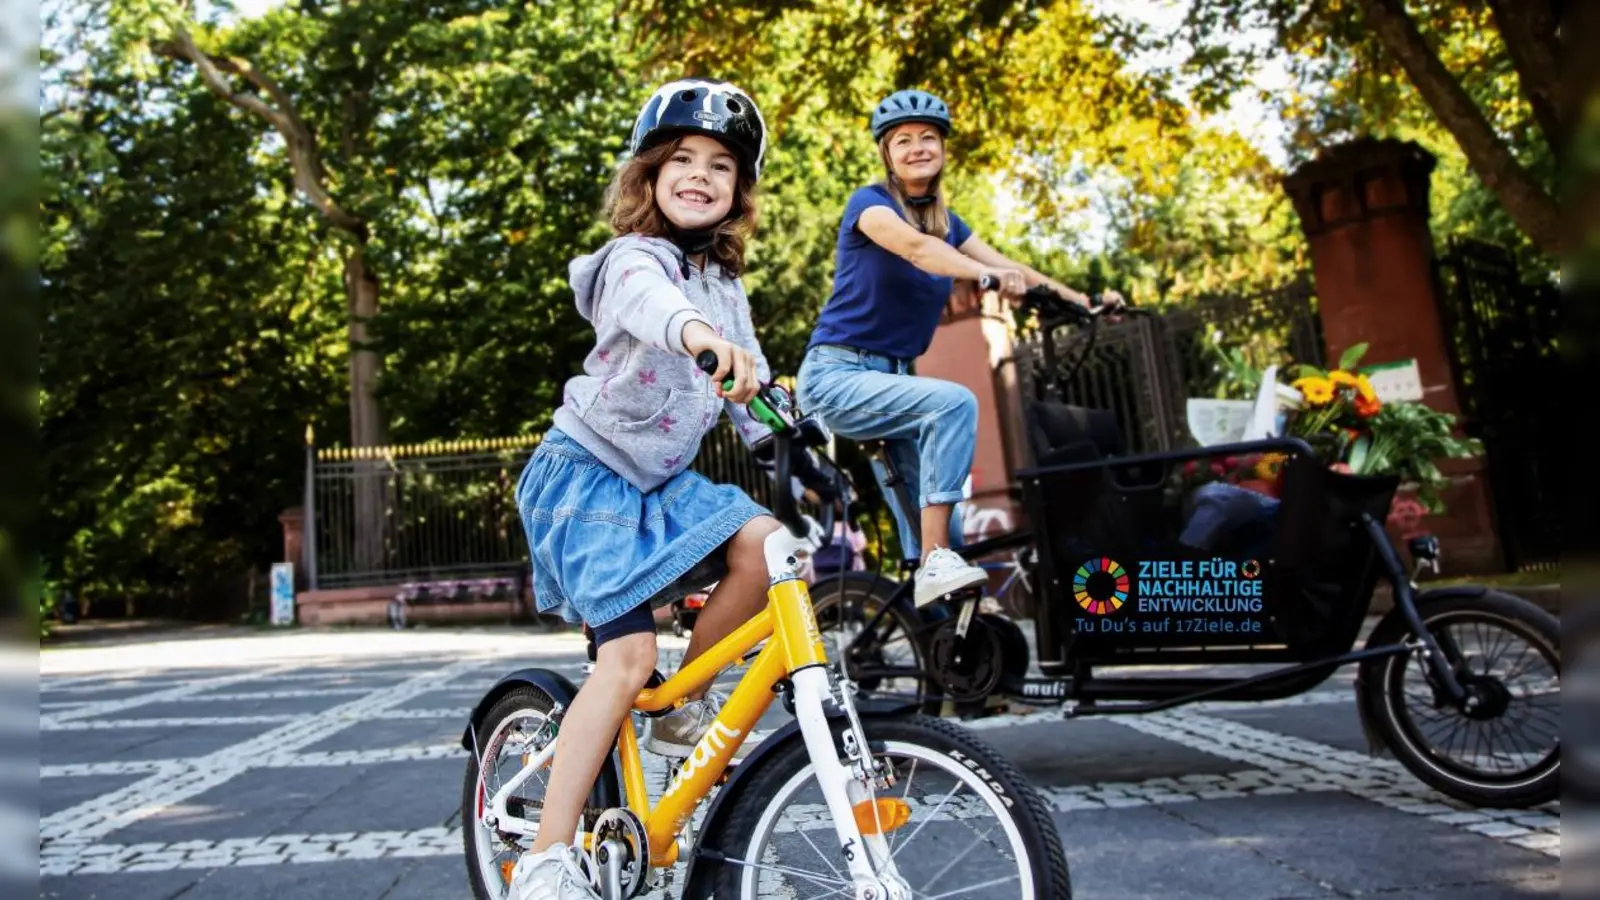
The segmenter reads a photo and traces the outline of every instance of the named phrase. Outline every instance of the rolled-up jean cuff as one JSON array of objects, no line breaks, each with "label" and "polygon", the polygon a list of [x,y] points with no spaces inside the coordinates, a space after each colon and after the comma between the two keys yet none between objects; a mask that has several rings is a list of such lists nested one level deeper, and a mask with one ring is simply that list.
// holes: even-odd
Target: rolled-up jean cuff
[{"label": "rolled-up jean cuff", "polygon": [[922,506],[925,508],[929,506],[945,504],[954,504],[964,500],[964,494],[959,491],[934,493],[922,498]]}]

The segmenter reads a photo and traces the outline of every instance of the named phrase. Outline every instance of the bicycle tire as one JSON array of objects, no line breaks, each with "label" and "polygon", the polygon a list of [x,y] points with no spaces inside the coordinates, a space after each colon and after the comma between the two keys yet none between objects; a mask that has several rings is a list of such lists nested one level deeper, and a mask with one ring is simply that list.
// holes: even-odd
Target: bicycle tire
[{"label": "bicycle tire", "polygon": [[[870,619],[879,607],[890,606],[885,618],[893,623],[892,630],[904,635],[912,657],[906,668],[924,672],[927,667],[927,650],[922,635],[924,623],[909,603],[891,603],[894,592],[894,583],[885,579],[869,576],[847,576],[842,595],[837,577],[821,581],[811,587],[812,604],[831,656],[838,656],[831,634],[837,630],[839,617],[830,614],[843,603],[848,610],[858,603],[863,607],[863,617]],[[884,680],[879,678],[857,679],[850,659],[844,658],[845,672],[856,686],[858,694],[870,696],[878,690]],[[904,698],[920,704],[927,702],[933,693],[925,681],[908,672],[903,678],[916,680],[915,690],[903,692],[912,695]]]},{"label": "bicycle tire", "polygon": [[[1535,763],[1520,771],[1494,776],[1476,772],[1429,747],[1405,701],[1404,675],[1414,658],[1408,654],[1371,659],[1361,663],[1359,679],[1362,703],[1384,743],[1405,768],[1428,785],[1463,802],[1486,808],[1529,808],[1558,798],[1560,791],[1560,744]],[[1447,599],[1423,605],[1419,612],[1430,631],[1454,621],[1476,622],[1503,629],[1522,638],[1541,652],[1560,678],[1560,628],[1554,616],[1521,598],[1492,590],[1480,595]],[[1369,641],[1369,645],[1399,642],[1410,636],[1410,629],[1399,616],[1386,619]]]},{"label": "bicycle tire", "polygon": [[[1068,866],[1058,831],[1045,800],[1003,755],[954,723],[920,715],[864,719],[863,724],[869,744],[891,755],[912,747],[929,756],[942,756],[949,761],[949,772],[969,773],[987,790],[989,807],[1004,806],[1026,852],[1031,884],[1024,883],[1026,896],[1043,900],[1071,900],[1071,887]],[[803,740],[797,733],[763,759],[740,787],[739,796],[727,798],[733,807],[701,840],[701,847],[711,847],[734,859],[749,859],[762,852],[763,830],[773,828],[768,809],[781,807],[796,782],[802,783],[812,766]],[[749,868],[734,862],[713,863],[703,856],[682,896],[756,899],[749,889]]]}]

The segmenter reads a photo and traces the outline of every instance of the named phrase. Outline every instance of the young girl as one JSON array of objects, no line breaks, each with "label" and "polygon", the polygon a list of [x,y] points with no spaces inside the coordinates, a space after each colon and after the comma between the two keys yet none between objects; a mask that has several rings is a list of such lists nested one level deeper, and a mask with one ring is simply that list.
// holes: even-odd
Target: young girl
[{"label": "young girl", "polygon": [[[637,695],[657,666],[654,609],[714,581],[719,582],[699,616],[683,661],[688,662],[759,612],[765,602],[768,577],[762,541],[781,525],[737,487],[714,484],[687,468],[725,407],[748,444],[765,432],[743,409],[771,374],[758,345],[741,281],[745,243],[755,228],[753,194],[765,150],[765,126],[752,99],[731,84],[696,79],[668,83],[654,93],[635,122],[630,158],[617,175],[607,199],[615,239],[569,266],[579,311],[596,328],[596,346],[565,388],[564,403],[521,477],[516,496],[530,544],[537,606],[589,627],[597,646],[596,665],[564,716],[536,840],[513,871],[511,896],[517,900],[568,900],[593,897],[571,847],[583,802]],[[723,698],[701,687],[679,711],[652,720],[644,745],[653,752],[686,757],[707,729]],[[719,369],[710,379],[693,362],[704,351],[715,352]],[[735,381],[730,391],[720,389],[725,376]]]}]

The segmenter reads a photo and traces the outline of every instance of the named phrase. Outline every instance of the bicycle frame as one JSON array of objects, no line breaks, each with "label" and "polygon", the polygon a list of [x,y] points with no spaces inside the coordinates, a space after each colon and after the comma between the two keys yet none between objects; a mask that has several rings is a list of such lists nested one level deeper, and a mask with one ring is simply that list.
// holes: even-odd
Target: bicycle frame
[{"label": "bicycle frame", "polygon": [[[645,714],[665,712],[766,641],[696,747],[652,809],[631,715],[622,725],[616,743],[627,807],[643,822],[652,867],[672,866],[689,844],[681,838],[693,811],[722,777],[734,755],[770,705],[781,681],[792,685],[795,714],[842,847],[868,847],[871,853],[842,853],[858,890],[870,887],[881,897],[902,896],[903,883],[894,867],[882,831],[864,835],[857,823],[856,805],[873,797],[864,782],[875,777],[866,754],[866,741],[849,692],[834,692],[824,646],[805,581],[796,574],[796,561],[811,545],[784,527],[766,538],[764,550],[771,578],[767,608],[657,686],[640,691],[632,711]],[[507,797],[552,759],[559,741],[559,732],[489,801],[499,830],[534,835],[538,824],[507,814]],[[839,750],[824,705],[830,700],[845,710],[855,735],[855,750]],[[875,873],[869,860],[879,860],[882,871]]]}]

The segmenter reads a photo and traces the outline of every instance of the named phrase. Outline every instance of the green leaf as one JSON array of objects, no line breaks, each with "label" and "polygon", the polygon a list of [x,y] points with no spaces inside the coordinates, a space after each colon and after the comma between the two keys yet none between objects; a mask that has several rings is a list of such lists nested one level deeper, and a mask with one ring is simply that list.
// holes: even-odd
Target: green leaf
[{"label": "green leaf", "polygon": [[1366,352],[1369,346],[1368,342],[1360,342],[1346,349],[1341,355],[1339,361],[1339,368],[1348,371],[1352,370],[1359,362]]},{"label": "green leaf", "polygon": [[1368,474],[1366,467],[1369,459],[1372,442],[1370,435],[1364,434],[1354,441],[1350,449],[1348,461],[1352,471],[1357,474]]}]

